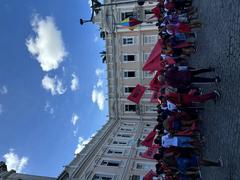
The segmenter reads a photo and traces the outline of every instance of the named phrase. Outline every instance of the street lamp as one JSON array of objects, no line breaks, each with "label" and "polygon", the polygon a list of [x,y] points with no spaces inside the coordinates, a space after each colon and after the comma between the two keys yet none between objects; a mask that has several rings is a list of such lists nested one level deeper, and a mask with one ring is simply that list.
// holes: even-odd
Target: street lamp
[{"label": "street lamp", "polygon": [[136,3],[140,6],[143,6],[146,0],[137,0],[131,1],[121,2],[117,2],[113,3],[103,4],[97,0],[91,0],[92,4],[91,9],[92,7],[92,14],[90,20],[86,20],[80,19],[80,24],[83,25],[83,24],[88,22],[92,22],[93,17],[94,15],[94,11],[97,15],[101,9],[101,7],[106,6],[110,6],[123,4]]},{"label": "street lamp", "polygon": [[118,5],[123,4],[136,3],[141,6],[144,5],[144,4],[146,0],[137,0],[122,2],[117,2],[113,3],[103,4],[97,0],[92,0],[93,5],[94,7],[98,7],[98,8],[102,6],[107,6]]},{"label": "street lamp", "polygon": [[83,24],[88,22],[92,22],[92,20],[86,20],[80,19],[80,24],[83,25]]}]

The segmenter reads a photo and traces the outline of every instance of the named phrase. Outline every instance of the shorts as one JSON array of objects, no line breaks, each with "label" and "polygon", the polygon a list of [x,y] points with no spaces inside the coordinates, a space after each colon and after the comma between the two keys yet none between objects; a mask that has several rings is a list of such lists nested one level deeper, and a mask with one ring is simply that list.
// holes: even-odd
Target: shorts
[{"label": "shorts", "polygon": [[178,138],[178,147],[194,147],[190,144],[188,143],[192,141],[193,140],[189,137],[181,136],[179,137]]},{"label": "shorts", "polygon": [[180,173],[185,174],[186,174],[186,173],[188,169],[188,168],[193,167],[198,167],[198,157],[194,156],[190,157],[192,158],[185,158],[181,157],[177,158],[177,167],[180,172]]},{"label": "shorts", "polygon": [[181,128],[181,121],[179,120],[175,120],[172,125],[174,126],[172,128],[175,130],[180,130]]},{"label": "shorts", "polygon": [[175,33],[175,37],[177,41],[186,41],[187,39],[185,34],[183,33]]}]

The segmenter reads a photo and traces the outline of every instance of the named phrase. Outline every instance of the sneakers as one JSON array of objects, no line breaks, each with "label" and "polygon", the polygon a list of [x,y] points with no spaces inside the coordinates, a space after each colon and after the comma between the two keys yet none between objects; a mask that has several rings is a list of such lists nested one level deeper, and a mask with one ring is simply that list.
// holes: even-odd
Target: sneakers
[{"label": "sneakers", "polygon": [[218,77],[215,77],[215,82],[217,83],[221,82],[221,81],[220,77],[216,76]]},{"label": "sneakers", "polygon": [[223,167],[223,161],[221,156],[218,160],[219,164],[219,167]]},{"label": "sneakers", "polygon": [[217,90],[215,90],[213,91],[216,96],[215,97],[214,102],[216,105],[217,100],[221,97],[221,93]]},{"label": "sneakers", "polygon": [[221,97],[221,93],[217,90],[212,91],[216,94],[216,99],[219,99]]}]

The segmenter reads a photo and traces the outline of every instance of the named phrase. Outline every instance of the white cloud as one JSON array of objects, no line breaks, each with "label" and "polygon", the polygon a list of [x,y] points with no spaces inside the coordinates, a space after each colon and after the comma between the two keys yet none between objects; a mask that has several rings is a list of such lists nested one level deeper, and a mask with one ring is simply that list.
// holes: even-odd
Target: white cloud
[{"label": "white cloud", "polygon": [[92,0],[88,0],[88,3],[91,8],[92,5]]},{"label": "white cloud", "polygon": [[92,92],[92,101],[93,103],[97,103],[99,109],[102,110],[104,109],[104,104],[105,98],[103,88],[103,82],[104,82],[102,78],[102,77],[104,74],[104,70],[99,68],[97,68],[95,72],[95,73],[97,77],[97,81],[96,85],[94,85]]},{"label": "white cloud", "polygon": [[37,60],[40,64],[43,71],[49,71],[58,68],[60,63],[62,62],[67,55],[62,37],[61,32],[56,26],[53,18],[49,16],[48,15],[45,19],[43,18],[39,18],[36,14],[32,22],[32,26],[33,30],[36,34],[36,37],[31,37],[27,39],[26,40],[26,45],[28,49],[28,50]]},{"label": "white cloud", "polygon": [[96,36],[95,35],[94,42],[98,42],[99,38],[100,37]]},{"label": "white cloud", "polygon": [[3,94],[1,95],[6,94],[8,93],[8,90],[6,86],[4,84],[0,89],[0,94]]},{"label": "white cloud", "polygon": [[74,113],[72,115],[71,121],[74,126],[75,126],[77,122],[79,119],[78,115]]},{"label": "white cloud", "polygon": [[15,172],[21,173],[23,169],[24,169],[28,162],[28,158],[23,156],[24,157],[19,157],[14,151],[14,149],[10,149],[8,153],[7,153],[3,156],[6,162],[6,164],[9,170],[13,169],[17,171]]},{"label": "white cloud", "polygon": [[42,84],[43,88],[47,90],[48,91],[50,91],[52,95],[60,95],[65,93],[67,89],[63,87],[63,85],[62,80],[58,79],[58,77],[56,76],[53,78],[52,78],[47,75],[46,74],[42,80]]},{"label": "white cloud", "polygon": [[3,106],[4,105],[0,104],[0,116],[3,112]]},{"label": "white cloud", "polygon": [[73,132],[74,136],[76,136],[78,132],[78,126]]},{"label": "white cloud", "polygon": [[96,88],[95,86],[92,92],[92,101],[93,103],[97,103],[98,106],[100,110],[103,110],[104,108],[104,101],[105,99],[103,90],[99,90],[97,89]]},{"label": "white cloud", "polygon": [[85,146],[85,145],[89,143],[91,139],[95,136],[95,133],[93,134],[88,138],[84,140],[84,138],[80,137],[78,139],[78,143],[77,147],[75,151],[75,154],[77,154],[81,152],[81,151]]},{"label": "white cloud", "polygon": [[97,87],[102,87],[103,85],[103,80],[102,79],[98,79],[97,83]]},{"label": "white cloud", "polygon": [[54,109],[48,101],[47,101],[44,107],[44,111],[48,113],[53,114],[54,113]]},{"label": "white cloud", "polygon": [[74,91],[76,91],[78,88],[79,83],[78,78],[75,74],[72,74],[71,86],[71,90]]},{"label": "white cloud", "polygon": [[104,70],[102,69],[98,69],[100,68],[96,69],[96,71],[95,72],[98,77],[99,77],[104,74]]}]

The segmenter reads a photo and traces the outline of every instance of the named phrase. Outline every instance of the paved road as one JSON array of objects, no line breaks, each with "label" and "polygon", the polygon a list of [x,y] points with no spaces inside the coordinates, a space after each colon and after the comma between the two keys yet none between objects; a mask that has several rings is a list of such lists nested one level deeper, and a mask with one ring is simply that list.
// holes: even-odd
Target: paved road
[{"label": "paved road", "polygon": [[[192,64],[199,67],[206,67],[211,66],[216,67],[216,72],[210,75],[220,75],[222,82],[217,87],[222,93],[222,99],[215,105],[214,103],[210,102],[205,105],[206,110],[201,114],[203,122],[202,128],[206,139],[206,146],[204,154],[206,158],[217,159],[220,155],[224,162],[224,168],[202,168],[202,172],[203,180],[240,180],[240,97],[240,0],[195,0],[194,5],[199,8],[199,17],[203,24],[202,29],[198,31],[198,51],[192,58]],[[205,88],[210,90],[216,88],[216,85],[209,85]]]}]

